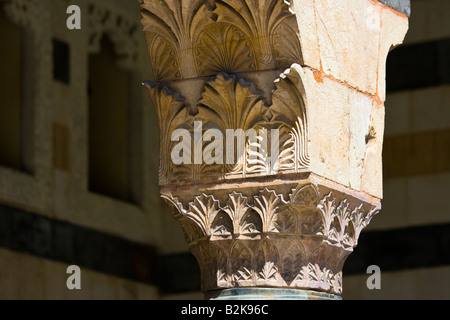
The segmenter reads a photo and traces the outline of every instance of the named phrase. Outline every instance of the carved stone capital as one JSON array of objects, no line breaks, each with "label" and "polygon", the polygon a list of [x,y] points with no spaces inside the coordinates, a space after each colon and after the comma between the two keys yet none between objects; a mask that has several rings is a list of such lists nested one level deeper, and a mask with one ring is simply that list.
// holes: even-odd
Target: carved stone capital
[{"label": "carved stone capital", "polygon": [[338,295],[342,293],[342,266],[357,244],[360,233],[381,208],[382,188],[382,148],[384,128],[384,67],[389,50],[402,42],[407,29],[407,17],[378,2],[370,0],[342,0],[338,7],[334,2],[299,0],[139,0],[142,10],[142,22],[154,71],[154,80],[144,82],[156,110],[160,132],[160,181],[162,197],[175,208],[174,216],[182,225],[187,241],[201,268],[203,290],[207,292],[233,288],[277,288],[311,290]]},{"label": "carved stone capital", "polygon": [[[220,185],[213,188],[202,185],[183,188],[162,188],[162,197],[175,208],[174,216],[182,225],[187,241],[198,261],[202,272],[202,290],[209,291],[238,287],[258,287],[297,288],[322,291],[337,294],[342,293],[342,268],[346,259],[356,245],[360,234],[380,208],[380,203],[368,197],[364,198],[350,190],[338,187],[322,178],[313,176],[302,177],[297,176],[281,181],[255,181],[249,186],[240,187],[237,192],[234,183]],[[198,193],[192,198],[192,187]]]}]

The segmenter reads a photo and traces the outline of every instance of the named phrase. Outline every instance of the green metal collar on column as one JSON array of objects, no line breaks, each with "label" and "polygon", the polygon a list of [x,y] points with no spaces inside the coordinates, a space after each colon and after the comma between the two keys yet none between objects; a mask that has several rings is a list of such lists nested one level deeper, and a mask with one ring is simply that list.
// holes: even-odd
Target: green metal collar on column
[{"label": "green metal collar on column", "polygon": [[205,295],[205,300],[343,300],[340,296],[317,291],[296,289],[270,288],[235,288],[231,289],[227,289],[207,292]]}]

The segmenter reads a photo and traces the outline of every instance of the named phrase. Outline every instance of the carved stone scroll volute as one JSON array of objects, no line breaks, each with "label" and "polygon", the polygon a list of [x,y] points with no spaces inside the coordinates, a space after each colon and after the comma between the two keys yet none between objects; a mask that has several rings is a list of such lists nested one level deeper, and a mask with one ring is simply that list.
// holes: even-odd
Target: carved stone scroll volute
[{"label": "carved stone scroll volute", "polygon": [[[276,298],[278,290],[291,290],[290,295],[337,298],[342,292],[344,262],[357,244],[360,233],[380,209],[382,196],[381,165],[382,136],[384,125],[383,91],[372,92],[369,88],[381,88],[379,75],[373,79],[356,74],[345,74],[349,63],[361,64],[361,73],[377,59],[374,72],[380,75],[387,55],[383,48],[400,44],[407,29],[407,18],[374,1],[344,0],[346,9],[315,1],[283,0],[140,0],[142,19],[155,79],[144,83],[155,107],[160,129],[160,181],[162,197],[174,208],[174,217],[181,223],[188,243],[200,266],[202,274],[202,290],[210,297],[227,297],[228,289],[251,288],[272,288],[271,294]],[[333,61],[326,50],[339,46],[340,42],[355,38],[364,39],[364,54],[356,61],[342,60],[339,55]],[[360,28],[344,28],[350,34],[345,38],[322,18],[330,13],[343,24],[359,21]],[[368,83],[357,83],[361,79],[368,79]]]}]

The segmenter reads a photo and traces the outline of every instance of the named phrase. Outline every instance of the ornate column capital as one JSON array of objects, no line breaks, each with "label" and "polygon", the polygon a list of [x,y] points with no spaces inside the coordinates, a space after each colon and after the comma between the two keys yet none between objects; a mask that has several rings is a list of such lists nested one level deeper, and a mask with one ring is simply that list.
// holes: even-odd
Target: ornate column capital
[{"label": "ornate column capital", "polygon": [[340,6],[328,2],[271,0],[140,0],[143,25],[155,74],[155,80],[144,82],[156,109],[160,130],[160,181],[162,197],[173,206],[175,218],[181,223],[191,250],[198,260],[202,274],[202,287],[205,292],[236,288],[282,288],[312,290],[337,295],[342,294],[342,266],[356,245],[360,233],[381,208],[382,188],[381,156],[384,127],[384,65],[389,50],[403,41],[409,18],[380,3],[369,0],[344,0]]},{"label": "ornate column capital", "polygon": [[282,180],[272,179],[252,180],[251,184],[237,188],[235,183],[223,183],[212,188],[206,185],[192,185],[184,187],[166,187],[162,189],[162,197],[175,207],[174,216],[182,225],[187,241],[198,261],[202,272],[202,289],[208,291],[240,287],[254,287],[297,288],[322,291],[334,294],[342,294],[342,268],[346,259],[356,245],[360,233],[380,209],[379,201],[365,197],[317,176],[307,174],[294,176]]}]

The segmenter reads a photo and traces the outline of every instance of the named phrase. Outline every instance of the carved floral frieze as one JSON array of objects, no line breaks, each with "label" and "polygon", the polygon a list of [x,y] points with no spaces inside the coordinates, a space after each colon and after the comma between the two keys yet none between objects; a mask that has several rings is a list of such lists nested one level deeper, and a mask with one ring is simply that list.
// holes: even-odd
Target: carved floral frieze
[{"label": "carved floral frieze", "polygon": [[197,195],[191,199],[181,192],[179,197],[175,196],[177,191],[163,190],[162,197],[173,206],[175,218],[181,223],[188,243],[197,259],[202,271],[202,284],[205,291],[236,287],[266,286],[271,287],[289,287],[318,290],[338,294],[342,293],[342,268],[346,259],[356,246],[361,232],[379,211],[379,204],[361,201],[350,195],[305,182],[299,184],[286,193],[286,186],[278,187],[274,186],[248,190],[243,188],[238,192],[225,189]]},{"label": "carved floral frieze", "polygon": [[[306,104],[301,79],[296,69],[292,68],[282,74],[276,84],[276,88],[272,95],[272,104],[268,105],[264,101],[262,92],[257,90],[254,83],[239,76],[221,73],[205,83],[198,106],[194,108],[189,106],[176,90],[169,88],[158,83],[147,81],[145,83],[156,108],[159,122],[161,142],[160,185],[197,181],[220,180],[286,173],[297,173],[308,168],[309,164]],[[264,129],[269,131],[276,129],[279,135],[279,150],[277,158],[269,161],[270,155],[257,143],[246,142],[245,146],[244,159],[239,163],[210,164],[206,162],[194,164],[194,153],[190,155],[192,159],[190,164],[175,165],[171,158],[171,152],[179,142],[171,140],[176,129],[185,129],[189,131],[193,141],[195,134],[194,124],[197,120],[203,124],[202,136],[209,129],[214,128],[224,133],[228,130],[236,130],[241,129],[245,132],[251,128],[258,132]],[[214,141],[202,141],[196,142],[201,144],[202,155]],[[221,146],[226,146],[225,136]],[[193,146],[186,146],[186,150],[191,150]]]}]

